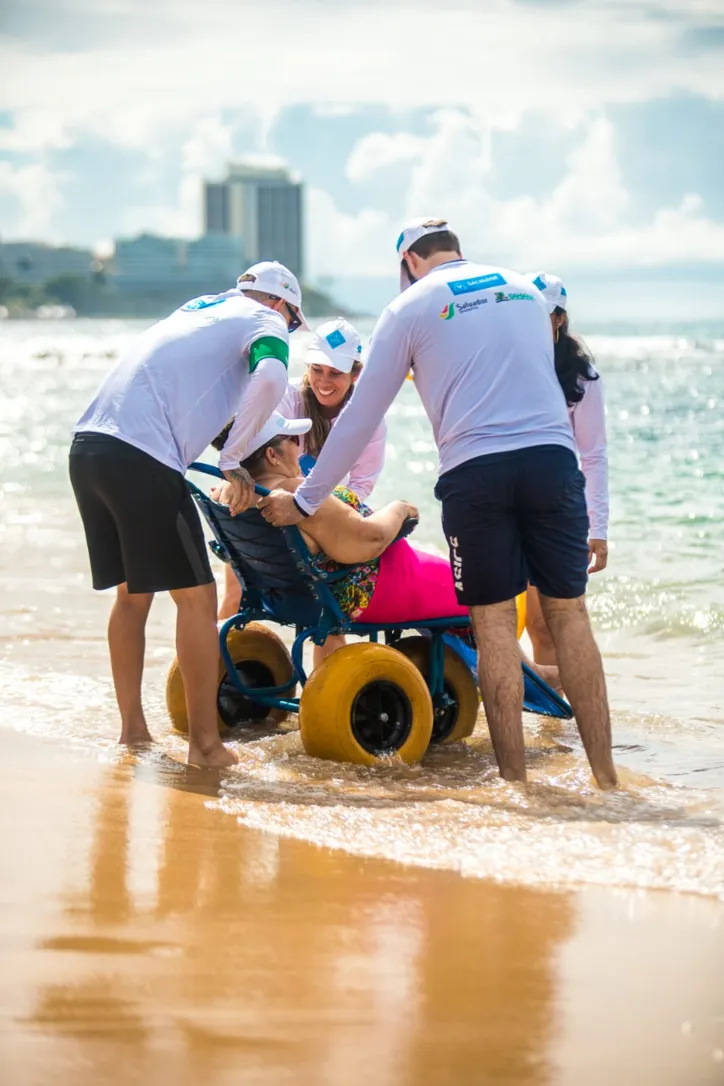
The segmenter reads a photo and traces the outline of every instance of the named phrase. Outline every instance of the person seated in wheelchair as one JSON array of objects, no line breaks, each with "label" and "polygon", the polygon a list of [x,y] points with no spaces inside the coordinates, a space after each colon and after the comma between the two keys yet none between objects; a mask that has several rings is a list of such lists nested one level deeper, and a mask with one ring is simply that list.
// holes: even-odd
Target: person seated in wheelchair
[{"label": "person seated in wheelchair", "polygon": [[[349,566],[348,575],[328,585],[341,610],[351,621],[380,625],[469,616],[468,608],[458,603],[449,559],[417,549],[399,534],[412,528],[419,518],[418,510],[405,500],[393,501],[375,513],[348,488],[341,486],[298,526],[316,568],[328,574]],[[263,488],[295,491],[305,479],[299,466],[300,436],[312,426],[309,419],[286,420],[276,411],[243,451],[241,465]],[[321,646],[315,646],[313,663],[315,667],[345,640],[334,634]],[[559,685],[558,668],[535,665],[524,657],[537,674],[553,687]],[[211,496],[226,505],[226,483],[212,488]],[[223,442],[223,433],[217,440]]]}]

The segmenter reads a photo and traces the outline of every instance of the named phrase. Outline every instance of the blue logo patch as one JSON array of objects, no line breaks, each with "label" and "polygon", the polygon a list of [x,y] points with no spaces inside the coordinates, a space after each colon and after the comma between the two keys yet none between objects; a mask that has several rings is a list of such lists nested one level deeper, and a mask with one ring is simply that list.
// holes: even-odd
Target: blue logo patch
[{"label": "blue logo patch", "polygon": [[396,251],[399,251],[401,246],[404,239],[404,230],[399,236],[396,243]]},{"label": "blue logo patch", "polygon": [[327,335],[325,338],[329,345],[334,349],[339,347],[347,341],[339,329]]},{"label": "blue logo patch", "polygon": [[222,303],[227,300],[225,297],[205,296],[190,301],[180,308],[184,311],[193,311],[202,310]]},{"label": "blue logo patch", "polygon": [[567,297],[567,293],[566,288],[561,285],[560,290],[560,292],[563,297]]},{"label": "blue logo patch", "polygon": [[541,276],[539,274],[533,281],[534,286],[541,291],[545,290],[547,285]]},{"label": "blue logo patch", "polygon": [[503,286],[507,283],[503,276],[498,273],[492,273],[490,274],[470,279],[448,282],[448,285],[452,293],[457,296],[499,286]]}]

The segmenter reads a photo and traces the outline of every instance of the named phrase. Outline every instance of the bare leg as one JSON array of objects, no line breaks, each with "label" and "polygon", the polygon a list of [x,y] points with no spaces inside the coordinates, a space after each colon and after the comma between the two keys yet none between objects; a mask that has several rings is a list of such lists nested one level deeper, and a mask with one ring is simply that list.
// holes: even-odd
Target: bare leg
[{"label": "bare leg", "polygon": [[142,705],[142,681],[145,647],[145,628],[148,615],[153,599],[153,594],[130,594],[125,583],[117,586],[117,595],[110,615],[108,627],[108,639],[112,673],[116,696],[121,718],[121,728],[120,743],[131,745],[151,741]]},{"label": "bare leg", "polygon": [[530,638],[533,650],[533,659],[536,664],[549,665],[557,665],[556,651],[551,634],[542,609],[538,589],[529,584],[526,595],[526,628]]},{"label": "bare leg", "polygon": [[238,613],[241,601],[241,586],[229,563],[224,565],[224,596],[218,614],[219,620],[224,620],[234,616]]},{"label": "bare leg", "polygon": [[345,635],[329,635],[322,646],[313,645],[313,669],[317,668],[327,656],[337,649],[347,644]]},{"label": "bare leg", "polygon": [[511,600],[499,604],[471,607],[470,612],[478,647],[478,664],[480,689],[495,755],[501,776],[508,781],[526,781],[525,755],[522,722],[523,696],[523,683],[520,648],[516,637],[517,621],[515,602]]},{"label": "bare leg", "polygon": [[171,595],[177,607],[176,647],[185,693],[189,724],[189,744],[188,763],[201,766],[227,766],[237,763],[236,755],[221,742],[218,731],[216,701],[218,682],[219,645],[216,621],[216,584],[205,585],[171,591]]},{"label": "bare leg", "polygon": [[541,604],[553,638],[559,662],[562,682],[574,712],[577,724],[595,779],[602,789],[616,788],[618,782],[612,757],[610,716],[602,661],[591,628],[584,597],[573,599],[558,599],[541,596]]}]

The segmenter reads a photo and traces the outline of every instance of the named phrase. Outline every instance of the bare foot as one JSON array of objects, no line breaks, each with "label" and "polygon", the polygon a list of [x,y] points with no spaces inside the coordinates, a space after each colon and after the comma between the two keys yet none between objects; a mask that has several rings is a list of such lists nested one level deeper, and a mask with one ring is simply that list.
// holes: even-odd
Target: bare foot
[{"label": "bare foot", "polygon": [[238,755],[219,741],[213,747],[203,750],[195,745],[189,744],[187,764],[202,767],[228,767],[238,763]]},{"label": "bare foot", "polygon": [[544,665],[535,663],[531,663],[532,670],[545,682],[559,694],[563,694],[563,689],[560,677],[559,667],[552,665]]},{"label": "bare foot", "polygon": [[131,746],[137,746],[152,743],[153,739],[146,725],[136,726],[122,727],[121,735],[119,740],[119,744]]},{"label": "bare foot", "polygon": [[599,788],[604,791],[610,791],[618,788],[619,784],[615,769],[612,765],[611,770],[607,770],[594,775]]}]

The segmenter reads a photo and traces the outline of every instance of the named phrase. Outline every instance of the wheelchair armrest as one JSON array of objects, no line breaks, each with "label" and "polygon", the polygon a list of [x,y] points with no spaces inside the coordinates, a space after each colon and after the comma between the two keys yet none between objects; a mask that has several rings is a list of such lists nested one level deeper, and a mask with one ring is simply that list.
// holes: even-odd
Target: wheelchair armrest
[{"label": "wheelchair armrest", "polygon": [[407,517],[403,523],[396,536],[392,541],[391,545],[403,539],[412,533],[419,524],[419,518],[413,517]]}]

